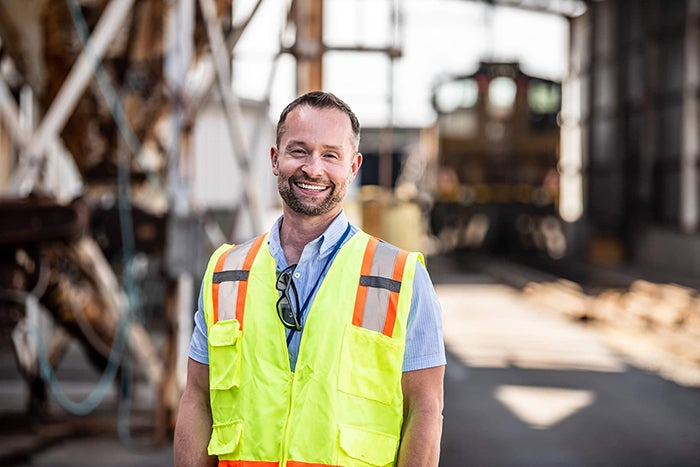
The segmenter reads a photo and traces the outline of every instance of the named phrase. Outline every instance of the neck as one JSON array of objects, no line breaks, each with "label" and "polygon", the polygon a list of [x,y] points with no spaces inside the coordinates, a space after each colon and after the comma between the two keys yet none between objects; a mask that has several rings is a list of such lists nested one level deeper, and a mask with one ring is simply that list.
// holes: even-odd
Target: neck
[{"label": "neck", "polygon": [[339,210],[320,216],[301,216],[284,208],[284,215],[280,231],[280,242],[286,258],[288,265],[297,264],[304,248],[307,244],[320,236],[341,211]]}]

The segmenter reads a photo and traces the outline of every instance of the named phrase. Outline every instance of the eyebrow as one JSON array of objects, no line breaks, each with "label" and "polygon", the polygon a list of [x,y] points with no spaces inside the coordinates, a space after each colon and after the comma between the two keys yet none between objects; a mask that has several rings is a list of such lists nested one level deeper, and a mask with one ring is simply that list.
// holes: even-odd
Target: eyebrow
[{"label": "eyebrow", "polygon": [[[299,140],[291,140],[287,142],[286,147],[292,146],[295,145],[301,146],[306,148],[308,145],[305,141]],[[330,145],[323,145],[323,149],[326,150],[342,151],[342,146]]]}]

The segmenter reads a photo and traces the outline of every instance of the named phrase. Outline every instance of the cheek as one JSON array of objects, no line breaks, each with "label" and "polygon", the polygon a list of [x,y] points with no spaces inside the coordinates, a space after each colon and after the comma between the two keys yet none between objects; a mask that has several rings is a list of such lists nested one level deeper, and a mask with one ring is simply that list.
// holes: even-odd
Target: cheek
[{"label": "cheek", "polygon": [[276,176],[284,176],[294,172],[294,167],[290,164],[278,159],[273,167],[273,174]]}]

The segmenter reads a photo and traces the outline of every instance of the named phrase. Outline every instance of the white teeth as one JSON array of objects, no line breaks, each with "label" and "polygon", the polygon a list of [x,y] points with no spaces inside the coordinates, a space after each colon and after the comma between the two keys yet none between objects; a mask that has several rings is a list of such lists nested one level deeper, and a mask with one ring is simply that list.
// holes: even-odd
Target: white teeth
[{"label": "white teeth", "polygon": [[324,186],[310,185],[303,183],[297,183],[298,186],[303,189],[307,190],[318,191],[322,191],[326,189]]}]

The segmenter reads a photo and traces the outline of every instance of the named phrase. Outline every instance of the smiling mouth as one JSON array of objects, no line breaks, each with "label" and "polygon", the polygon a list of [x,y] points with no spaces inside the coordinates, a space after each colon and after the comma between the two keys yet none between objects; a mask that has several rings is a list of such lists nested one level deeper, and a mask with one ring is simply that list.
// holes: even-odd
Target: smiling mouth
[{"label": "smiling mouth", "polygon": [[304,182],[294,182],[295,185],[300,188],[307,191],[317,192],[321,192],[327,190],[329,187],[326,185],[320,185],[312,184]]}]

